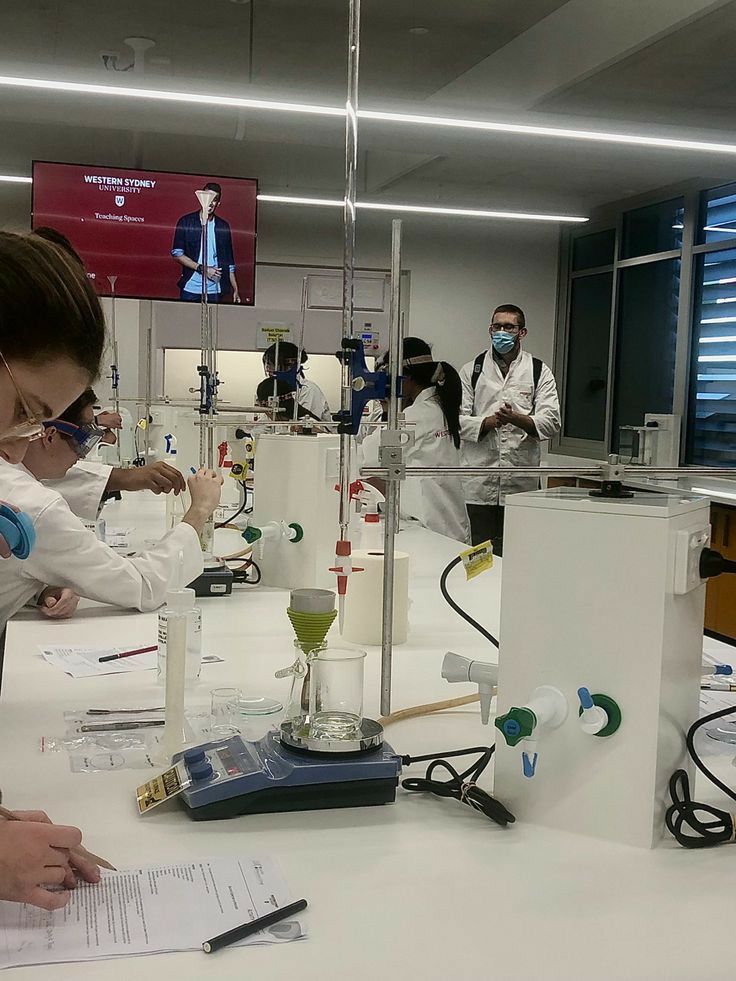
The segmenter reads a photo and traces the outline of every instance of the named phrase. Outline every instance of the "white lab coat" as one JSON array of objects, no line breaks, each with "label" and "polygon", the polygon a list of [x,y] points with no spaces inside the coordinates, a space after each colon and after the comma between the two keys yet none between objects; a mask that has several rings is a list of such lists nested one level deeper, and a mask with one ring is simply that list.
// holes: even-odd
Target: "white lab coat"
[{"label": "white lab coat", "polygon": [[[474,393],[471,382],[474,362],[467,363],[460,372],[463,389],[463,402],[461,412],[461,456],[464,467],[535,467],[541,464],[541,440],[548,439],[558,432],[561,424],[558,394],[553,374],[547,365],[543,365],[536,392],[534,392],[532,355],[522,350],[511,364],[505,378],[490,350],[487,354]],[[488,476],[464,479],[465,501],[474,504],[502,504],[506,494],[537,489],[539,478],[528,476],[494,478]],[[513,425],[504,425],[479,439],[480,428],[484,418],[500,409],[505,402],[534,419],[539,439],[529,435]]]},{"label": "white lab coat", "polygon": [[362,416],[362,421],[358,432],[355,437],[356,443],[360,444],[367,436],[376,431],[376,427],[371,425],[365,425],[369,423],[380,423],[383,415],[383,407],[380,400],[374,399],[365,404]]},{"label": "white lab coat", "polygon": [[122,556],[96,538],[71,511],[59,493],[41,484],[27,469],[0,461],[0,499],[10,500],[30,517],[36,532],[36,545],[27,560],[12,557],[0,563],[0,631],[4,628],[7,620],[29,602],[36,599],[45,586],[69,587],[84,597],[120,607],[149,611],[157,609],[164,601],[169,582],[177,571],[179,551],[184,557],[184,582],[189,582],[201,574],[203,567],[201,547],[197,533],[188,523],[179,524],[152,548],[129,559]]},{"label": "white lab coat", "polygon": [[103,463],[90,460],[79,460],[67,473],[63,478],[42,480],[42,485],[59,493],[64,499],[73,513],[86,522],[96,522],[102,505],[102,501],[113,467]]},{"label": "white lab coat", "polygon": [[[464,503],[462,483],[458,477],[410,477],[401,483],[401,515],[419,520],[424,527],[458,541],[469,542],[469,525]],[[414,445],[405,452],[406,466],[460,466],[459,452],[454,444],[436,394],[436,388],[432,386],[420,392],[411,406],[403,410],[406,423],[413,423]],[[373,429],[361,445],[363,466],[378,466],[381,429]]]},{"label": "white lab coat", "polygon": [[309,380],[300,375],[297,383],[298,387],[297,398],[298,404],[302,406],[310,412],[318,419],[323,421],[332,422],[332,417],[330,408],[326,398],[322,390],[316,383]]}]

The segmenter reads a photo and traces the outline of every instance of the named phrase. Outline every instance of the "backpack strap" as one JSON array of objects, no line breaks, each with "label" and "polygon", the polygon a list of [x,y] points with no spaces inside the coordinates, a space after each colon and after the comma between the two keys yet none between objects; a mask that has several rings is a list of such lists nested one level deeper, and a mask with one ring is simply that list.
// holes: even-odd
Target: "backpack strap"
[{"label": "backpack strap", "polygon": [[533,356],[532,360],[533,364],[533,386],[532,399],[534,400],[540,379],[543,366],[543,362],[539,359]]},{"label": "backpack strap", "polygon": [[473,392],[475,392],[480,374],[482,372],[487,352],[488,351],[484,351],[475,358],[471,376],[471,383]]}]

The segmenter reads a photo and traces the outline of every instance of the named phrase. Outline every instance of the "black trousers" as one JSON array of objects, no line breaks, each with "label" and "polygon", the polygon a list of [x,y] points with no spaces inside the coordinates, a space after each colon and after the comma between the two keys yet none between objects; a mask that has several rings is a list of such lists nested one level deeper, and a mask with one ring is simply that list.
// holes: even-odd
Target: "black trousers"
[{"label": "black trousers", "polygon": [[490,505],[466,504],[471,530],[471,544],[476,545],[489,540],[493,543],[493,551],[495,555],[502,556],[503,548],[504,518],[504,507],[500,505]]},{"label": "black trousers", "polygon": [[[201,303],[201,293],[192,293],[181,289],[180,292],[180,298],[182,301],[189,302]],[[208,293],[207,299],[209,304],[225,302],[222,294],[214,293]]]}]

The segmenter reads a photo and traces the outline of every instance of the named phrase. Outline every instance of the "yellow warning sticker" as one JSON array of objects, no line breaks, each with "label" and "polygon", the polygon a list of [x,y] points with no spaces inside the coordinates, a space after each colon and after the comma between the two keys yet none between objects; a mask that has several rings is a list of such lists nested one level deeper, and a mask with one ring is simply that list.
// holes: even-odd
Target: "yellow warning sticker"
[{"label": "yellow warning sticker", "polygon": [[487,541],[461,553],[461,558],[466,574],[466,580],[470,580],[493,566],[493,551],[491,541]]},{"label": "yellow warning sticker", "polygon": [[155,807],[176,796],[189,786],[191,782],[186,774],[178,764],[159,775],[137,788],[136,793],[139,814],[143,815]]}]

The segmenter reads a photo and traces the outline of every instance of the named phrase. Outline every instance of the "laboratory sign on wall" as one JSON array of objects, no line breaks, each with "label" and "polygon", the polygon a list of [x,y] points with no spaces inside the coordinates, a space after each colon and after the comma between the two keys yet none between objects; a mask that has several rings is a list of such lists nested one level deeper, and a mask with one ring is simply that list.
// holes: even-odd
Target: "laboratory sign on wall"
[{"label": "laboratory sign on wall", "polygon": [[199,300],[202,290],[201,276],[195,267],[202,262],[200,206],[194,192],[213,182],[222,189],[214,214],[208,222],[207,294],[211,302],[254,304],[256,236],[257,180],[213,176],[41,162],[33,162],[33,227],[51,226],[67,236],[81,256],[100,296],[112,294],[111,277],[115,277],[115,295],[133,298]]}]

